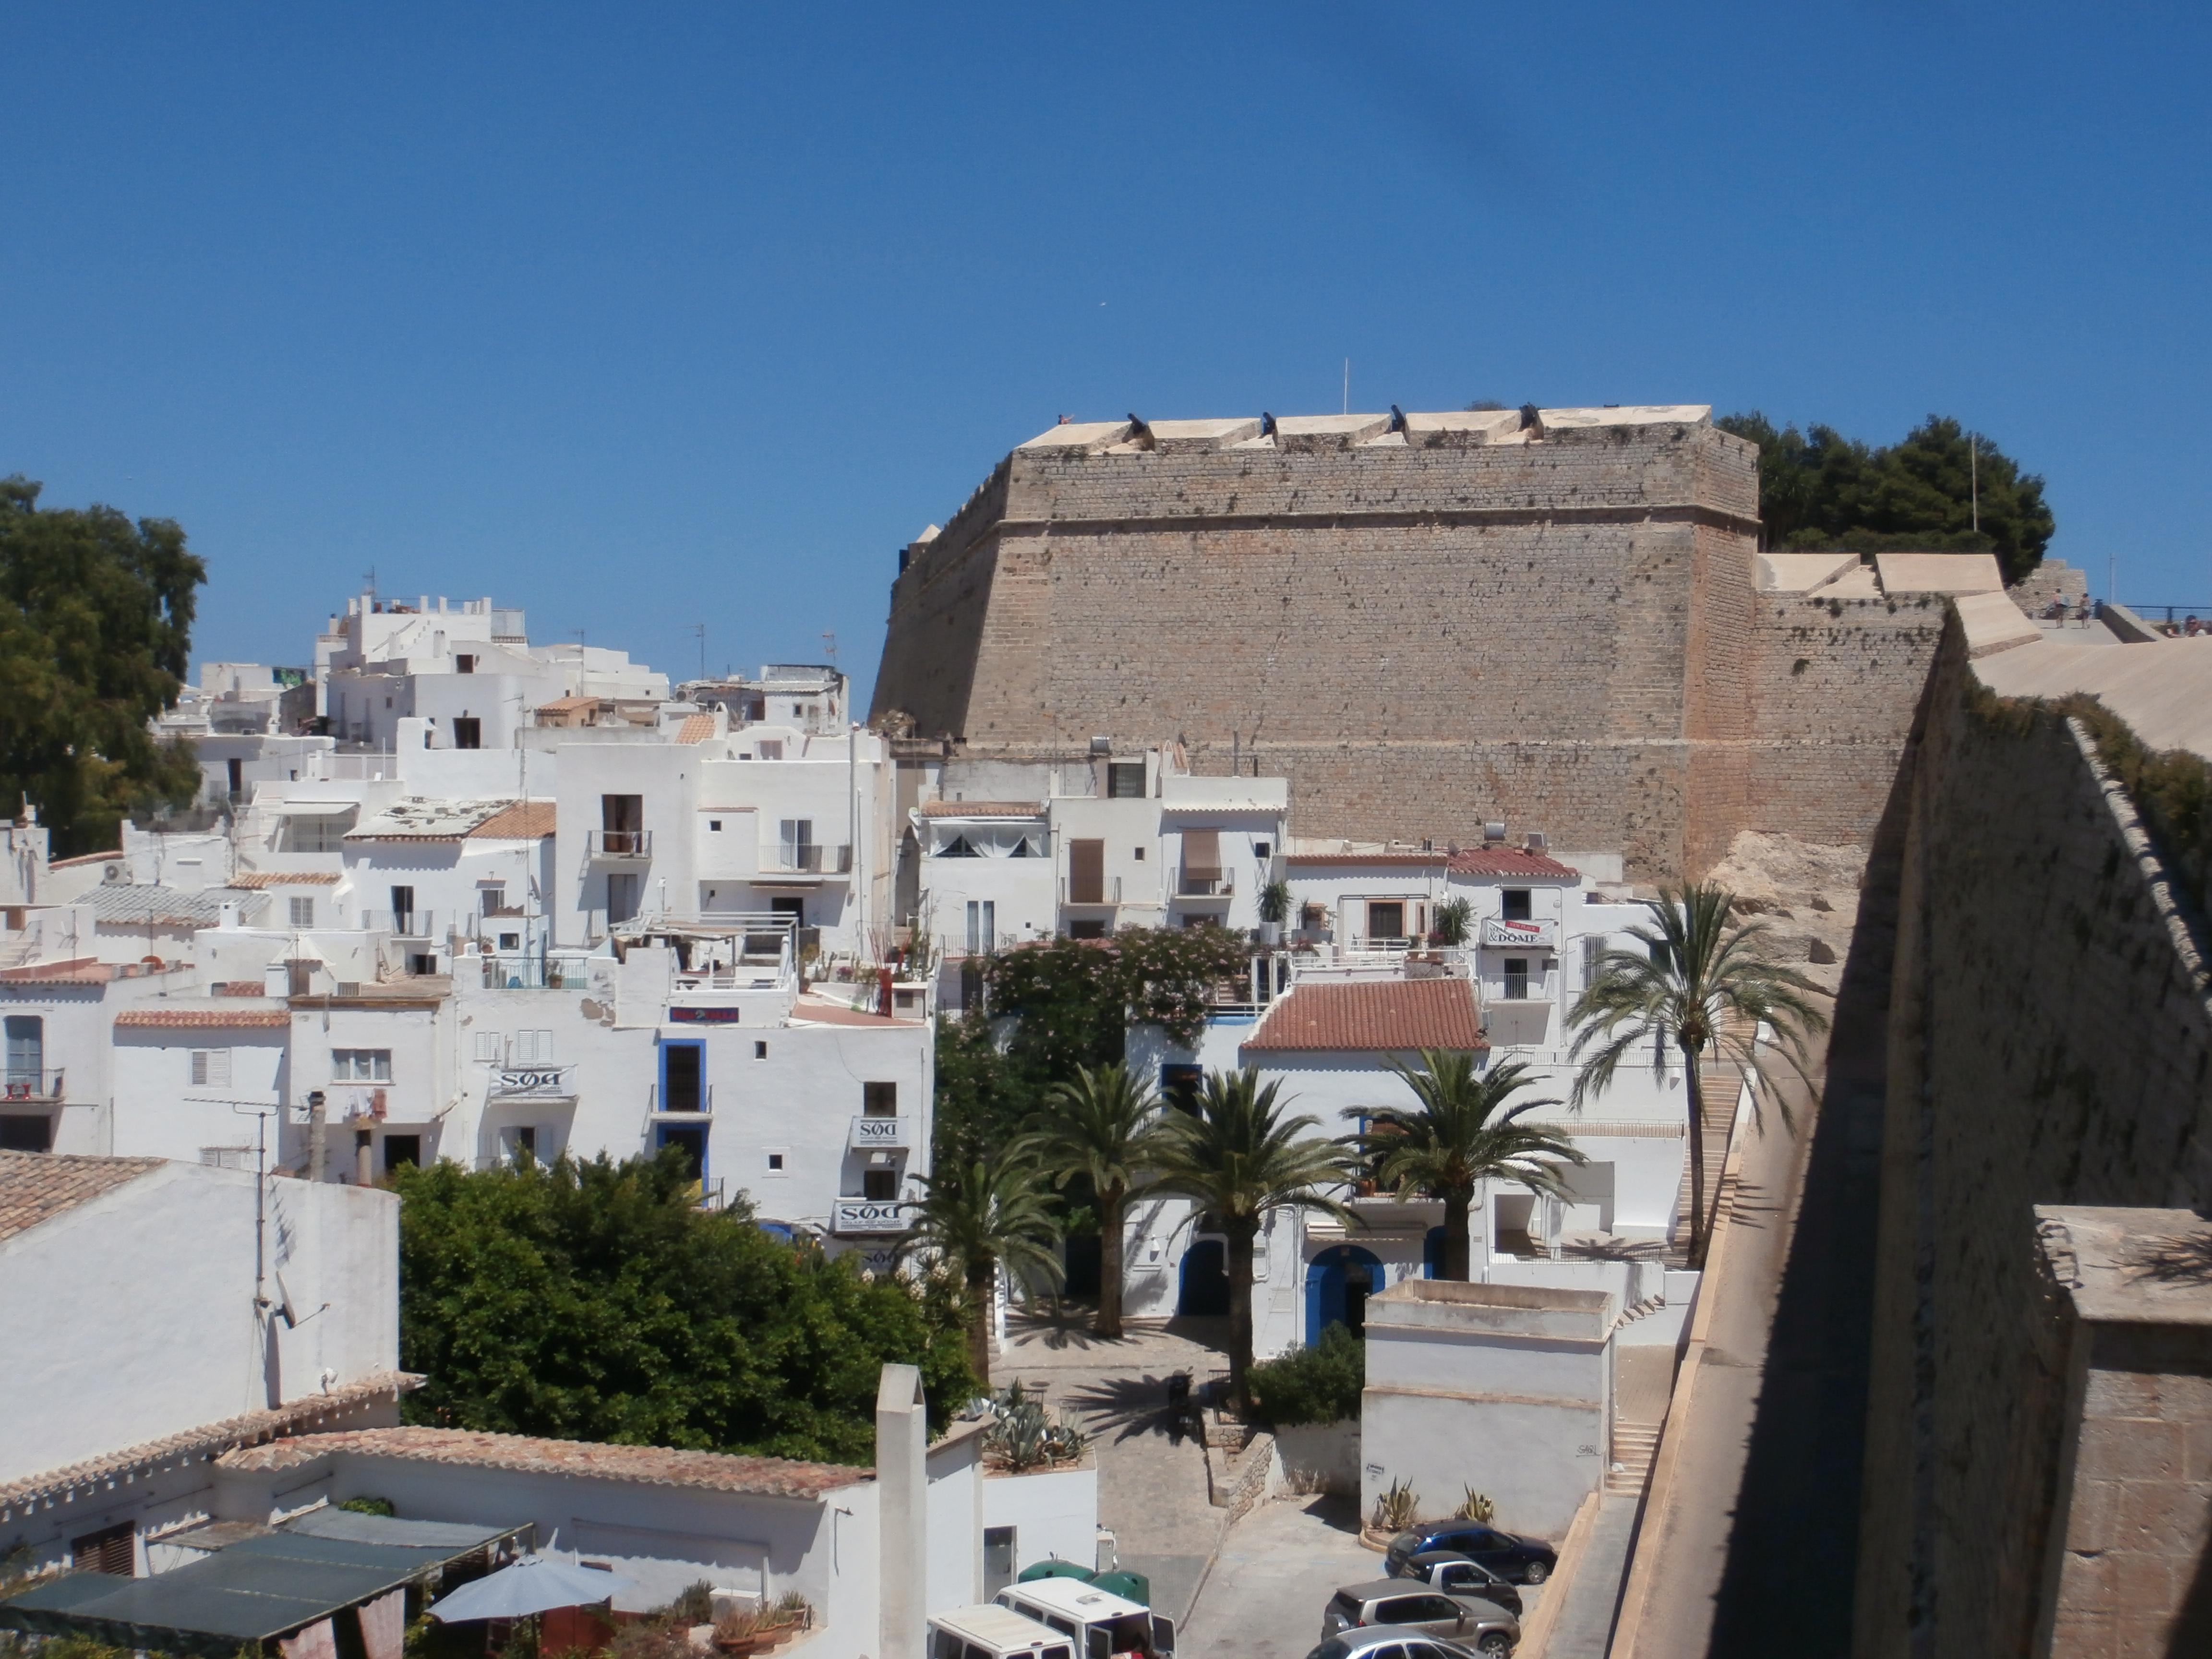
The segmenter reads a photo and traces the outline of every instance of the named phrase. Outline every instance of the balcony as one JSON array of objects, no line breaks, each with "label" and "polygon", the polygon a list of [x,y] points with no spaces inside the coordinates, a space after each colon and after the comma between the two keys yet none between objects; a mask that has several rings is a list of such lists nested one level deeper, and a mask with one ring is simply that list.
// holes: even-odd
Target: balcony
[{"label": "balcony", "polygon": [[905,1117],[860,1115],[852,1119],[848,1138],[848,1150],[910,1150],[914,1145],[914,1121]]},{"label": "balcony", "polygon": [[64,1074],[62,1069],[47,1070],[11,1067],[0,1076],[0,1100],[9,1103],[56,1103],[63,1099]]},{"label": "balcony", "polygon": [[571,1099],[575,1091],[570,1079],[574,1066],[546,1065],[495,1067],[487,1085],[487,1097],[495,1099],[535,1098],[546,1099]]},{"label": "balcony", "polygon": [[1234,894],[1234,875],[1218,867],[1187,866],[1182,868],[1177,886],[1177,897],[1188,899],[1227,898]]},{"label": "balcony", "polygon": [[361,927],[363,931],[387,933],[395,939],[429,940],[436,937],[434,912],[428,908],[404,911],[365,909],[361,912]]},{"label": "balcony", "polygon": [[907,1232],[915,1206],[910,1201],[894,1200],[879,1200],[848,1197],[831,1201],[829,1229],[832,1235],[843,1237],[893,1236]]},{"label": "balcony", "polygon": [[1113,907],[1122,903],[1121,878],[1117,875],[1091,881],[1063,877],[1060,882],[1060,903],[1072,907]]},{"label": "balcony", "polygon": [[1557,947],[1559,924],[1555,920],[1503,920],[1486,917],[1481,925],[1480,943],[1484,948],[1541,950],[1553,950]]},{"label": "balcony", "polygon": [[852,868],[852,847],[848,844],[781,844],[763,858],[763,875],[793,874],[850,874]]},{"label": "balcony", "polygon": [[587,832],[587,855],[592,860],[615,862],[646,862],[652,858],[653,831],[641,830],[597,830]]}]

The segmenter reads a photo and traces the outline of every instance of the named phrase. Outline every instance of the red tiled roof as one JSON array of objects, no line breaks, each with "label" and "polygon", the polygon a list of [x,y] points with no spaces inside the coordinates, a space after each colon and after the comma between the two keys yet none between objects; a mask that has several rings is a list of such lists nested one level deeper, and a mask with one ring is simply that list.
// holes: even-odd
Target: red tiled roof
[{"label": "red tiled roof", "polygon": [[596,696],[568,696],[537,706],[538,712],[566,712],[596,707],[602,700]]},{"label": "red tiled roof", "polygon": [[1486,847],[1468,849],[1450,857],[1449,868],[1453,872],[1509,877],[1519,876],[1544,878],[1577,878],[1577,871],[1542,854],[1507,847]]},{"label": "red tiled roof", "polygon": [[0,984],[104,984],[114,976],[114,965],[88,957],[34,963],[0,970]]},{"label": "red tiled roof", "polygon": [[556,834],[556,805],[550,801],[527,801],[516,803],[493,815],[465,833],[469,837],[483,838],[535,839]]},{"label": "red tiled roof", "polygon": [[[27,1476],[0,1487],[0,1522],[39,1504],[65,1497],[71,1491],[100,1486],[134,1469],[202,1458],[222,1447],[234,1448],[312,1427],[329,1416],[419,1388],[425,1379],[419,1376],[397,1371],[374,1374],[362,1380],[275,1407],[253,1411],[113,1451],[92,1459]],[[96,1160],[101,1162],[158,1163],[162,1160]],[[0,1155],[38,1157],[52,1162],[51,1155]]]},{"label": "red tiled roof", "polygon": [[674,741],[680,744],[690,744],[708,740],[715,735],[715,720],[713,715],[702,714],[687,716],[678,730]]},{"label": "red tiled roof", "polygon": [[400,1460],[808,1499],[872,1478],[868,1469],[822,1463],[654,1447],[571,1441],[411,1425],[299,1436],[226,1453],[219,1461],[221,1468],[277,1472],[336,1451]]},{"label": "red tiled roof", "polygon": [[289,1027],[291,1019],[288,1007],[222,1009],[149,1006],[120,1010],[113,1023],[117,1028],[230,1029]]},{"label": "red tiled roof", "polygon": [[1243,1047],[1247,1050],[1408,1051],[1425,1048],[1470,1052],[1489,1048],[1481,1033],[1472,983],[1465,979],[1446,977],[1335,982],[1302,981],[1273,1006]]},{"label": "red tiled roof", "polygon": [[1407,852],[1353,854],[1303,854],[1285,855],[1285,864],[1291,867],[1426,867],[1444,866],[1449,856],[1443,852]]},{"label": "red tiled roof", "polygon": [[319,885],[336,884],[341,878],[340,873],[332,872],[295,872],[250,871],[235,872],[224,885],[230,888],[253,890],[290,885]]},{"label": "red tiled roof", "polygon": [[63,869],[76,867],[112,860],[121,860],[122,854],[120,848],[106,852],[83,854],[64,860],[52,861],[49,869]]},{"label": "red tiled roof", "polygon": [[937,800],[922,804],[919,809],[922,817],[1027,817],[1041,816],[1044,810],[1042,803],[1032,801],[982,801],[975,802]]},{"label": "red tiled roof", "polygon": [[150,1158],[114,1158],[8,1152],[0,1152],[0,1240],[19,1233],[159,1167],[165,1160]]}]

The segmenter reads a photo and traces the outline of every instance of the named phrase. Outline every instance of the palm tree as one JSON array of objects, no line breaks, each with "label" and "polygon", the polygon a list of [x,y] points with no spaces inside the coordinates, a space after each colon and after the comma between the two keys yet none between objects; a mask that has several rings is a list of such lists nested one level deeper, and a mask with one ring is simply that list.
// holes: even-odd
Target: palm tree
[{"label": "palm tree", "polygon": [[1690,884],[1645,902],[1654,923],[1631,930],[1644,950],[1607,950],[1598,959],[1595,977],[1568,1014],[1579,1028],[1570,1051],[1583,1062],[1571,1094],[1575,1109],[1608,1085],[1622,1061],[1648,1044],[1660,1064],[1668,1044],[1680,1051],[1686,1067],[1691,1175],[1690,1267],[1703,1267],[1708,1243],[1705,1199],[1703,1059],[1708,1049],[1740,1065],[1754,1090],[1771,1085],[1758,1042],[1758,1028],[1767,1026],[1787,1063],[1803,1077],[1810,1034],[1826,1029],[1828,1019],[1808,998],[1823,994],[1814,981],[1763,955],[1764,922],[1729,923],[1733,895],[1717,886]]},{"label": "palm tree", "polygon": [[1079,1067],[1074,1079],[1054,1086],[1048,1097],[1051,1110],[1039,1119],[1038,1149],[1058,1188],[1079,1176],[1088,1178],[1095,1194],[1101,1233],[1101,1291],[1095,1331],[1104,1339],[1121,1337],[1123,1218],[1128,1197],[1150,1170],[1162,1145],[1158,1098],[1117,1062],[1094,1070]]},{"label": "palm tree", "polygon": [[1516,1121],[1529,1110],[1561,1104],[1557,1099],[1534,1098],[1504,1110],[1507,1099],[1531,1081],[1528,1066],[1509,1061],[1478,1076],[1469,1053],[1424,1049],[1418,1067],[1394,1059],[1389,1064],[1420,1103],[1418,1109],[1388,1108],[1374,1110],[1362,1146],[1376,1160],[1376,1182],[1396,1188],[1401,1198],[1417,1193],[1443,1200],[1445,1207],[1444,1250],[1440,1278],[1465,1281],[1470,1275],[1469,1212],[1478,1187],[1486,1178],[1508,1178],[1542,1194],[1563,1195],[1560,1165],[1588,1161],[1569,1141],[1545,1128]]},{"label": "palm tree", "polygon": [[1252,1295],[1254,1242],[1267,1212],[1277,1208],[1314,1209],[1350,1221],[1352,1213],[1331,1194],[1352,1175],[1351,1156],[1341,1142],[1307,1135],[1320,1121],[1311,1115],[1285,1117],[1277,1100],[1279,1084],[1260,1085],[1255,1071],[1209,1073],[1197,1099],[1195,1114],[1174,1113],[1167,1120],[1157,1164],[1159,1188],[1190,1198],[1208,1212],[1226,1238],[1231,1296],[1231,1394],[1238,1410],[1249,1410],[1248,1376],[1253,1358]]},{"label": "palm tree", "polygon": [[933,1250],[945,1265],[961,1274],[966,1289],[969,1358],[984,1391],[990,1389],[991,1336],[998,1273],[1002,1267],[1024,1285],[1057,1285],[1062,1271],[1055,1251],[1060,1229],[1051,1215],[1033,1140],[1018,1136],[981,1155],[921,1178],[926,1189],[910,1231],[896,1249],[902,1260],[923,1249]]}]

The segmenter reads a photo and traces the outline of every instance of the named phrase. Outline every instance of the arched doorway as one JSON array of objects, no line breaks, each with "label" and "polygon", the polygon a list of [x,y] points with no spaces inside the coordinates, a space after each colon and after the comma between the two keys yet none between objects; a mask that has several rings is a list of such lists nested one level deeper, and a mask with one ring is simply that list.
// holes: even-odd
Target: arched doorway
[{"label": "arched doorway", "polygon": [[1183,1316],[1225,1316],[1231,1310],[1231,1290],[1226,1269],[1225,1243],[1218,1238],[1202,1238],[1193,1243],[1184,1254],[1181,1266],[1177,1314]]},{"label": "arched doorway", "polygon": [[1328,1324],[1345,1323],[1354,1335],[1364,1335],[1365,1304],[1370,1295],[1383,1288],[1380,1260],[1361,1247],[1341,1243],[1322,1252],[1309,1263],[1306,1279],[1306,1342],[1315,1343]]}]

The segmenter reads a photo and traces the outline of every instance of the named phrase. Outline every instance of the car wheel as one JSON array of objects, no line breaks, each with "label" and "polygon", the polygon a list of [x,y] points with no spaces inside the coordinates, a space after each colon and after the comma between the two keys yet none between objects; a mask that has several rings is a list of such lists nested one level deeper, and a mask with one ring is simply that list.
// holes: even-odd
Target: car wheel
[{"label": "car wheel", "polygon": [[1512,1644],[1509,1638],[1502,1632],[1492,1632],[1484,1636],[1477,1644],[1479,1650],[1486,1655],[1503,1655],[1510,1651]]},{"label": "car wheel", "polygon": [[1529,1585],[1540,1585],[1547,1580],[1550,1570],[1547,1564],[1540,1561],[1528,1563],[1524,1574],[1523,1582]]}]

